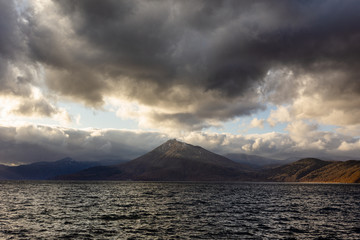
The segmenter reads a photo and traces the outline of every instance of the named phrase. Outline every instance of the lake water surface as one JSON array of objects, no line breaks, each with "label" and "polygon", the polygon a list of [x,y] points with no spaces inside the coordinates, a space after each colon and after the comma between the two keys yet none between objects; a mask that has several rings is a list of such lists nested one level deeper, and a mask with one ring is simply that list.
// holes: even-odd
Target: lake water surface
[{"label": "lake water surface", "polygon": [[270,183],[160,183],[138,182],[91,182],[1,181],[0,186],[0,239],[360,239],[360,185],[343,184],[292,184]]}]

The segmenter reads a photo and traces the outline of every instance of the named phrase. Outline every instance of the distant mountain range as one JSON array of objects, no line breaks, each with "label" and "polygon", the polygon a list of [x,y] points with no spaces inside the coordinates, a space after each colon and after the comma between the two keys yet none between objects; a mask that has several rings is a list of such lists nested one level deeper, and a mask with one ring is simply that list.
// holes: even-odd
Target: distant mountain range
[{"label": "distant mountain range", "polygon": [[[96,166],[110,164],[114,161],[84,162],[76,161],[68,157],[54,162],[38,162],[30,164],[15,166],[10,166],[0,165],[0,180],[43,180],[53,178],[56,176],[74,173],[88,168]],[[118,163],[122,161],[119,160]]]},{"label": "distant mountain range", "polygon": [[11,179],[25,179],[40,180],[44,179],[65,180],[122,180],[145,181],[261,181],[284,182],[326,182],[349,183],[360,183],[360,161],[353,160],[345,161],[325,161],[314,158],[302,159],[291,163],[252,155],[230,154],[225,157],[211,152],[201,147],[188,144],[173,139],[168,141],[151,151],[133,160],[125,162],[123,161],[119,164],[106,165],[106,162],[78,162],[70,158],[66,158],[55,162],[41,162],[13,167],[0,165],[0,180]]},{"label": "distant mountain range", "polygon": [[246,165],[247,165],[253,168],[273,167],[279,166],[282,165],[296,161],[297,160],[279,160],[268,158],[263,157],[255,155],[251,155],[240,153],[230,153],[230,154],[223,155],[233,161]]}]

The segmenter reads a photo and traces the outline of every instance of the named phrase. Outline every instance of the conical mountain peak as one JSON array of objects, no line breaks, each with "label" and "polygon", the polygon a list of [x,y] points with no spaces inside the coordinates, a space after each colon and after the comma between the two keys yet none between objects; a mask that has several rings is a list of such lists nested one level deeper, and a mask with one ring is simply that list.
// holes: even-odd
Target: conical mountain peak
[{"label": "conical mountain peak", "polygon": [[181,147],[187,145],[186,143],[179,141],[175,139],[171,139],[169,140],[160,146],[164,145],[168,147]]},{"label": "conical mountain peak", "polygon": [[159,149],[163,150],[167,150],[173,148],[181,148],[185,147],[186,143],[178,141],[179,140],[173,139],[171,139],[167,141],[158,147]]},{"label": "conical mountain peak", "polygon": [[202,152],[208,152],[208,151],[200,147],[191,145],[177,140],[176,139],[172,139],[170,140],[169,140],[152,151],[153,152],[168,157],[177,157],[175,158],[184,157],[195,157],[201,155]]}]

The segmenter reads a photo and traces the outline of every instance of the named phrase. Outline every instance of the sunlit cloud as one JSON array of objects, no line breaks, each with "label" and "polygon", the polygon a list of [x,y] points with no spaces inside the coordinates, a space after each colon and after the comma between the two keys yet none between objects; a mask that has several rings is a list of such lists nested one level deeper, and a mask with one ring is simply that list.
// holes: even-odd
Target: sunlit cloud
[{"label": "sunlit cloud", "polygon": [[251,122],[250,121],[250,126],[253,128],[264,128],[264,124],[265,120],[263,119],[253,118]]}]

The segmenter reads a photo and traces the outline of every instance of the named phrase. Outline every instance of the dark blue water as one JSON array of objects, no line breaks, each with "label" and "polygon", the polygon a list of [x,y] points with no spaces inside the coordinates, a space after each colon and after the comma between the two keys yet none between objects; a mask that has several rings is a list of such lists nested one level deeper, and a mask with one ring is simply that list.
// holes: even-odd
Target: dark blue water
[{"label": "dark blue water", "polygon": [[360,239],[360,185],[312,184],[221,183],[152,183],[130,182],[0,182],[0,239]]}]

